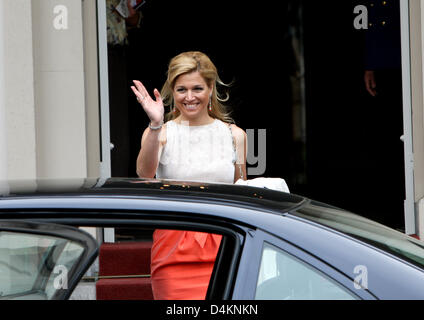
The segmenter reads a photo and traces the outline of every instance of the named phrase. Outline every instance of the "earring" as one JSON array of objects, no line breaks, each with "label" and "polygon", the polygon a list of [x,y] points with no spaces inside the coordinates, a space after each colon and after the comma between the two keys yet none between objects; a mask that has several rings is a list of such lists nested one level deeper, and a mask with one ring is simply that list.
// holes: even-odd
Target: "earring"
[{"label": "earring", "polygon": [[209,105],[208,109],[210,110],[208,111],[212,111],[212,100],[210,97]]},{"label": "earring", "polygon": [[175,102],[172,107],[172,112],[175,113],[176,113],[176,111]]}]

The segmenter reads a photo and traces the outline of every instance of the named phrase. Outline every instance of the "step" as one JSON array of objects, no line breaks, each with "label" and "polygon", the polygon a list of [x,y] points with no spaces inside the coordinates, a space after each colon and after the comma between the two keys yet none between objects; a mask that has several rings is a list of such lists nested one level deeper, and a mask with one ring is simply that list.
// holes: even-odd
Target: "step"
[{"label": "step", "polygon": [[150,258],[152,241],[140,241],[135,242],[104,243],[100,246],[99,261],[99,279],[96,284],[96,296],[97,300],[152,300],[153,296],[151,287],[150,270]]},{"label": "step", "polygon": [[96,286],[96,296],[97,300],[153,300],[153,295],[151,287],[151,278],[125,278],[123,279],[101,279],[97,281]]},{"label": "step", "polygon": [[132,242],[110,243],[104,243],[100,246],[99,261],[99,276],[110,276],[133,275],[146,275],[150,274],[150,258],[152,242],[150,241],[145,241],[141,242]]}]

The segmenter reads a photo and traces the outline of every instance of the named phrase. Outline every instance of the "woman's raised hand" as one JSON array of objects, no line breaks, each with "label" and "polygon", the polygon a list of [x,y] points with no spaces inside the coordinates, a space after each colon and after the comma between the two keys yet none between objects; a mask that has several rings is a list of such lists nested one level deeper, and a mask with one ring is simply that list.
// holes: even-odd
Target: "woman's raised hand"
[{"label": "woman's raised hand", "polygon": [[131,86],[132,90],[136,96],[138,101],[142,106],[144,110],[149,118],[152,125],[154,126],[158,125],[163,122],[164,112],[164,108],[163,104],[162,99],[158,90],[154,89],[155,100],[152,99],[142,83],[137,80],[133,80],[135,86]]}]

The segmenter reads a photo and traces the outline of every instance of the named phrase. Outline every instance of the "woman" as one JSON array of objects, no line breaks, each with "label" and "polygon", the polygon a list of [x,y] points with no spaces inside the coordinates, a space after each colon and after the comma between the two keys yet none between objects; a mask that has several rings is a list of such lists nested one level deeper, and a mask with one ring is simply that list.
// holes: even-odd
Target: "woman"
[{"label": "woman", "polygon": [[[144,132],[141,141],[141,147],[137,160],[137,173],[141,177],[178,180],[227,183],[233,183],[239,179],[246,179],[246,135],[244,131],[233,124],[221,101],[224,101],[217,92],[217,84],[223,85],[218,75],[216,67],[206,55],[200,52],[185,52],[175,57],[170,61],[167,79],[160,94],[156,88],[154,92],[155,99],[151,98],[141,82],[135,80],[131,88],[151,121]],[[216,255],[221,241],[221,236],[207,233],[171,230],[156,230],[153,235],[153,242],[151,259],[152,286],[154,298],[162,300],[169,299],[200,300],[205,298]],[[172,107],[166,117],[169,121],[164,124],[164,102]]]}]

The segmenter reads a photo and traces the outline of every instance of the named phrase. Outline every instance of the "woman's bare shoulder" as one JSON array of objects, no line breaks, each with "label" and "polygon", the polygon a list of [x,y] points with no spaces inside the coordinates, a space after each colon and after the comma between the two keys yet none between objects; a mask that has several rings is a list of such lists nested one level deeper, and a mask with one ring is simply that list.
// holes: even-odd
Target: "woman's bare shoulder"
[{"label": "woman's bare shoulder", "polygon": [[237,140],[241,140],[245,139],[246,136],[246,132],[242,129],[236,125],[235,124],[231,124],[231,127],[233,135]]}]

